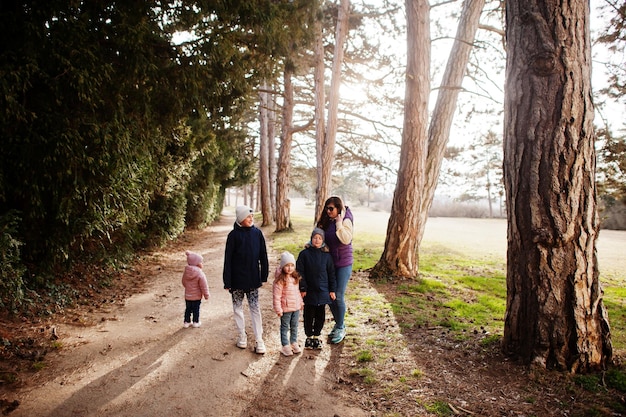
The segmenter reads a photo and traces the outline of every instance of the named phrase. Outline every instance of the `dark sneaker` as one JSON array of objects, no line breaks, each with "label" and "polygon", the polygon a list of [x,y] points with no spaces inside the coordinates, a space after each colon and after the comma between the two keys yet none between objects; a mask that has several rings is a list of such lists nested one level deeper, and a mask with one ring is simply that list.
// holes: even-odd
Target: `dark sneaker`
[{"label": "dark sneaker", "polygon": [[346,331],[345,327],[341,328],[336,329],[336,331],[334,335],[331,339],[331,343],[336,344],[337,344],[343,341],[345,337],[346,333]]},{"label": "dark sneaker", "polygon": [[321,349],[322,347],[322,342],[319,338],[315,337],[312,340],[312,349]]},{"label": "dark sneaker", "polygon": [[305,341],[305,349],[313,349],[312,341],[313,339],[309,337],[307,337]]}]

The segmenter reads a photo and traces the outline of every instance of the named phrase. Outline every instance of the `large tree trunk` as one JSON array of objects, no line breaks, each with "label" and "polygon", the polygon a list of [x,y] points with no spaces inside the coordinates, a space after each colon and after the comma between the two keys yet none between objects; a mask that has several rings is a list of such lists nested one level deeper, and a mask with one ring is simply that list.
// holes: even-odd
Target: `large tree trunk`
[{"label": "large tree trunk", "polygon": [[292,139],[292,129],[294,104],[291,65],[285,65],[283,80],[284,95],[282,113],[281,143],[279,151],[276,191],[276,232],[288,230],[292,227],[290,219],[290,201],[288,197],[289,189],[291,159]]},{"label": "large tree trunk", "polygon": [[598,223],[596,208],[594,133],[590,78],[591,65],[589,31],[589,6],[587,1],[574,2],[527,0],[506,0],[508,47],[505,96],[504,146],[504,174],[508,215],[507,287],[507,304],[503,342],[503,350],[529,364],[574,372],[603,367],[611,359],[612,349],[607,312],[603,306],[596,254]]},{"label": "large tree trunk", "polygon": [[[337,129],[339,94],[339,89],[341,81],[341,69],[343,64],[344,48],[344,44],[348,30],[350,0],[341,0],[339,5],[336,30],[335,35],[335,43],[332,68],[331,73],[331,81],[327,116],[328,120],[324,133],[317,137],[322,141],[318,143],[318,186],[316,192],[316,202],[315,219],[319,218],[324,204],[332,189],[332,165],[334,161],[334,153]],[[320,51],[316,47],[316,54],[321,52],[323,55],[323,44]],[[323,87],[323,68],[322,70],[322,89]],[[321,62],[323,67],[323,56],[322,54]]]},{"label": "large tree trunk", "polygon": [[415,278],[418,272],[418,234],[420,217],[417,215],[422,204],[426,158],[427,152],[428,102],[430,91],[430,27],[429,4],[427,0],[406,0],[407,24],[407,63],[403,129],[399,171],[387,231],[383,255],[370,274],[374,277],[392,277]]}]

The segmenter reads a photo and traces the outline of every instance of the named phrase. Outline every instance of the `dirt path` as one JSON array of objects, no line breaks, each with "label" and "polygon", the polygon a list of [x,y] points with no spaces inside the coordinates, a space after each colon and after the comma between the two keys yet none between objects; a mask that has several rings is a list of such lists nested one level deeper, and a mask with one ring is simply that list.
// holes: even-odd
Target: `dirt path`
[{"label": "dirt path", "polygon": [[[55,323],[63,348],[45,357],[48,368],[29,374],[18,390],[7,399],[21,402],[10,417],[177,416],[237,416],[241,417],[322,416],[354,417],[377,416],[441,416],[432,407],[450,405],[461,416],[556,416],[617,415],[603,409],[605,403],[619,401],[622,394],[601,397],[574,385],[566,374],[529,372],[502,357],[497,346],[484,348],[480,329],[461,339],[441,326],[400,326],[387,301],[397,295],[394,285],[373,285],[363,273],[355,273],[350,285],[349,336],[343,344],[286,358],[279,355],[279,321],[271,310],[270,282],[261,288],[265,336],[268,352],[264,356],[236,348],[230,296],[221,286],[224,243],[234,219],[228,215],[205,230],[188,233],[176,244],[149,256],[128,275],[130,280],[142,277],[145,281],[121,307],[114,303],[105,308],[80,308],[78,325]],[[430,218],[425,235],[425,244],[440,244],[455,251],[477,251],[486,256],[502,256],[503,262],[506,251],[506,222],[502,220]],[[185,262],[185,248],[203,254],[212,297],[201,306],[202,328],[182,329],[183,292],[180,280]],[[604,270],[615,271],[615,276],[624,280],[626,232],[602,231],[598,246],[599,258]],[[368,225],[364,233],[374,233],[377,228],[384,232],[388,215],[359,208],[357,225]],[[361,350],[380,352],[367,366],[354,359]],[[295,207],[305,215],[310,211],[303,205]],[[279,258],[275,253],[270,260],[272,269]],[[595,414],[586,414],[590,410],[603,410]]]},{"label": "dirt path", "polygon": [[[47,357],[50,366],[33,377],[19,394],[20,405],[10,416],[172,416],[366,416],[362,410],[350,407],[350,401],[332,388],[336,378],[332,365],[337,359],[335,347],[326,346],[322,351],[307,351],[290,359],[279,355],[279,321],[271,310],[271,282],[261,288],[267,354],[261,355],[237,348],[229,293],[222,289],[221,277],[225,239],[232,227],[233,217],[223,217],[219,222],[202,231],[188,234],[178,246],[155,254],[144,262],[147,284],[144,292],[130,297],[124,306],[97,313],[99,325],[88,327],[78,327],[65,324],[58,325],[58,333],[63,343],[63,349]],[[183,293],[180,279],[185,263],[184,248],[203,254],[211,292],[210,301],[201,303],[201,328],[182,329]]]}]

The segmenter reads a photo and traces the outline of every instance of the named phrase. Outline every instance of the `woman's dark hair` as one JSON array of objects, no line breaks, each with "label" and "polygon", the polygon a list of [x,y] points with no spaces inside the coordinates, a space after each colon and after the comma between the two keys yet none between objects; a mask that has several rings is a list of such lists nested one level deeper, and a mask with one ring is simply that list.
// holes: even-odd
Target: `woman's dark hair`
[{"label": "woman's dark hair", "polygon": [[320,217],[317,222],[317,226],[324,230],[326,230],[330,222],[330,218],[327,213],[326,208],[329,204],[333,204],[339,212],[344,212],[344,206],[342,200],[336,196],[332,196],[327,199],[322,210]]}]

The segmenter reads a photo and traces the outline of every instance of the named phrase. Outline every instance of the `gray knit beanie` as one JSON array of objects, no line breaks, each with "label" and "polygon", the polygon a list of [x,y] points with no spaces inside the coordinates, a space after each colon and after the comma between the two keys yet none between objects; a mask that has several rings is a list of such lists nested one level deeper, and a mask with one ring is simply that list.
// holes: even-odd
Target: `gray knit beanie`
[{"label": "gray knit beanie", "polygon": [[280,267],[281,271],[284,267],[284,266],[291,263],[291,264],[295,265],[296,261],[294,255],[287,251],[286,251],[281,254],[280,265]]},{"label": "gray knit beanie", "polygon": [[241,205],[236,207],[236,220],[239,225],[243,220],[244,220],[251,214],[253,214],[253,210],[249,207],[244,205]]},{"label": "gray knit beanie", "polygon": [[315,227],[317,228],[314,228],[311,235],[311,240],[315,234],[316,236],[316,234],[321,236],[323,241],[325,240],[325,233],[323,229],[319,228]]}]

